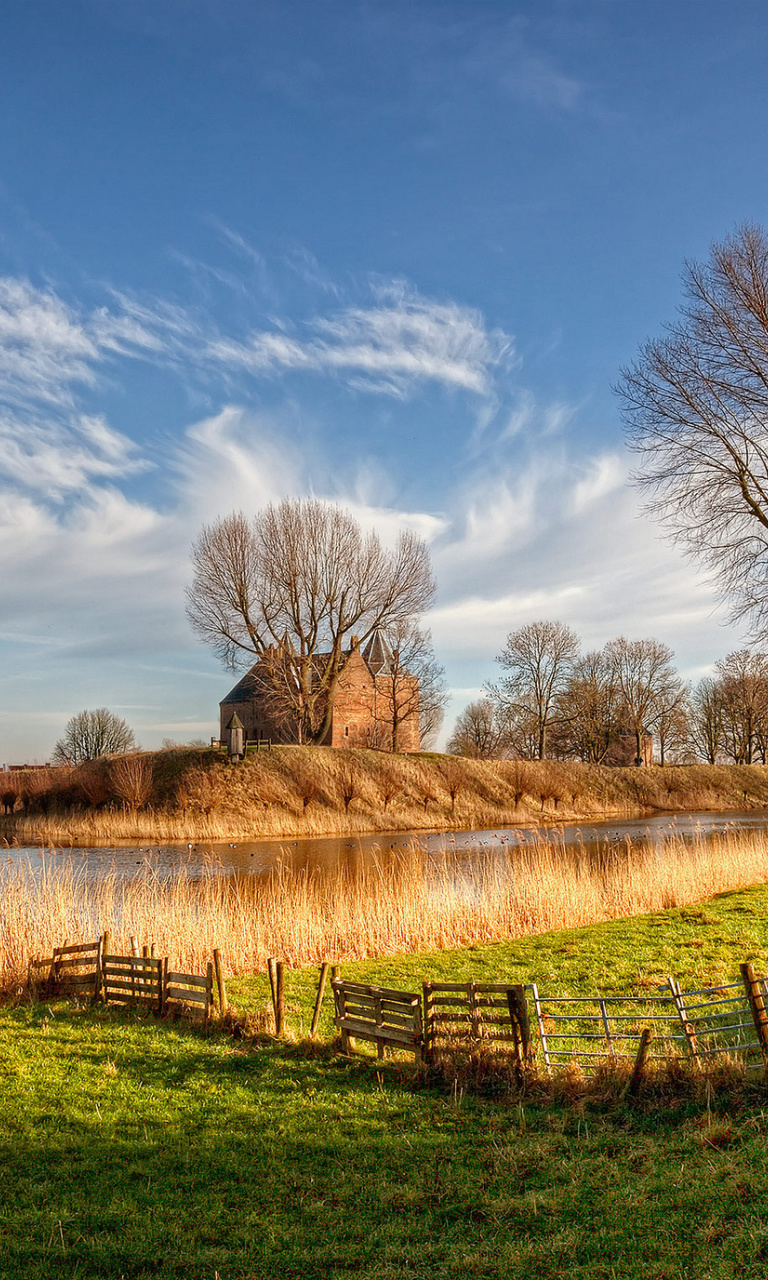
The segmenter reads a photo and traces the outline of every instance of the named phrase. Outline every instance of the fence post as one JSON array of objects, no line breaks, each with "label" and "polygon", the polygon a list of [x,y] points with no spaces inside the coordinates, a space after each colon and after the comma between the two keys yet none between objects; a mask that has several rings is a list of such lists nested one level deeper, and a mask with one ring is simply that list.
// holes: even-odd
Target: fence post
[{"label": "fence post", "polygon": [[626,1087],[625,1093],[634,1098],[639,1092],[645,1072],[651,1041],[653,1037],[653,1032],[651,1028],[647,1027],[642,1030],[639,1042],[638,1049],[630,1079]]},{"label": "fence post", "polygon": [[94,984],[94,993],[93,1000],[94,1004],[99,1002],[101,990],[101,979],[104,949],[104,935],[100,934],[98,938],[97,945],[96,968]]},{"label": "fence post", "polygon": [[313,1014],[310,1030],[310,1039],[314,1039],[317,1029],[325,988],[330,967],[328,962],[323,962],[321,966],[317,994]]},{"label": "fence post", "polygon": [[224,1016],[228,1011],[228,1004],[220,952],[218,949],[214,949],[213,954],[218,996],[219,1010],[221,1016]]},{"label": "fence post", "polygon": [[668,983],[682,1026],[691,1057],[696,1068],[700,1069],[701,1065],[694,1025],[689,1019],[684,1002],[681,988],[679,983],[674,977],[669,976]]},{"label": "fence post", "polygon": [[272,999],[275,1027],[277,1027],[277,993],[276,960],[270,956],[267,961],[267,967]]},{"label": "fence post", "polygon": [[752,964],[744,961],[740,966],[742,977],[745,987],[764,1063],[768,1064],[768,1013],[766,1009],[760,981],[757,977]]},{"label": "fence post", "polygon": [[213,991],[214,969],[213,962],[209,961],[206,967],[206,998],[204,1020],[206,1027],[209,1021],[211,1009],[213,1004]]},{"label": "fence post", "polygon": [[524,985],[516,984],[507,988],[507,1001],[509,1010],[514,1052],[518,1068],[522,1070],[526,1064],[530,1063],[532,1056],[532,1041]]},{"label": "fence post", "polygon": [[284,1035],[285,1011],[284,988],[284,962],[278,961],[276,965],[276,989],[277,993],[276,1016],[276,1036],[280,1038]]},{"label": "fence post", "polygon": [[165,1015],[167,1008],[167,993],[168,983],[169,961],[169,957],[163,957],[161,964],[161,1016]]},{"label": "fence post", "polygon": [[106,1002],[104,971],[105,957],[109,954],[110,936],[110,932],[105,929],[100,938],[100,950],[98,956],[97,987],[100,999]]}]

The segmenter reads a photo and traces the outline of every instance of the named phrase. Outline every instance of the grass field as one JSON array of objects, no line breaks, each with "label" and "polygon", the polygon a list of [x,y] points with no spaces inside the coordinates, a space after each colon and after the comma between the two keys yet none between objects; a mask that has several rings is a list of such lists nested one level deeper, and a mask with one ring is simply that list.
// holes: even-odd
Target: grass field
[{"label": "grass field", "polygon": [[[696,1084],[632,1105],[603,1096],[481,1098],[424,1085],[407,1066],[337,1058],[328,1044],[250,1042],[92,1009],[41,1005],[0,1011],[0,1135],[4,1186],[0,1207],[0,1275],[44,1280],[164,1277],[186,1280],[247,1280],[274,1276],[374,1280],[577,1276],[583,1280],[708,1280],[764,1276],[768,1267],[768,1097],[764,1086],[733,1086],[722,1094]],[[733,976],[743,958],[768,968],[768,888],[724,894],[698,906],[475,948],[346,964],[344,975],[410,985],[427,976],[531,978],[560,991],[633,990],[675,973],[684,984]],[[316,974],[305,970],[288,974],[288,1031],[297,1038],[309,1019]],[[266,1004],[267,985],[260,975],[231,981],[231,998],[259,1024]]]}]

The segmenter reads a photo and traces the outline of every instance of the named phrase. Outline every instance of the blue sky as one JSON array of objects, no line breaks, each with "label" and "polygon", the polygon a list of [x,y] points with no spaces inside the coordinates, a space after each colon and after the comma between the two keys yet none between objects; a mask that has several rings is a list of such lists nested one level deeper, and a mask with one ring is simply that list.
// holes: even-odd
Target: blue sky
[{"label": "blue sky", "polygon": [[452,689],[451,717],[483,688],[507,632],[539,616],[567,621],[591,648],[618,634],[657,637],[674,647],[683,674],[695,679],[743,639],[702,579],[641,515],[612,390],[620,367],[675,314],[681,266],[745,220],[768,223],[768,14],[759,3],[666,3],[354,0],[72,0],[66,5],[32,1],[6,7],[0,51],[0,761],[45,760],[70,714],[103,704],[127,717],[145,747],[215,732],[217,703],[233,681],[191,635],[183,610],[190,544],[203,520],[304,492],[342,503],[387,538],[409,526],[429,538],[440,592],[429,622]]}]

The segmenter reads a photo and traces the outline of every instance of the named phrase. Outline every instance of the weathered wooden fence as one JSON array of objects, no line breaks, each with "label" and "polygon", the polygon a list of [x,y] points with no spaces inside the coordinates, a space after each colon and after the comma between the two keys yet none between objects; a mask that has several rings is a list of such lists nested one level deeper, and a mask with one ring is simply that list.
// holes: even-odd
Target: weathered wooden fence
[{"label": "weathered wooden fence", "polygon": [[[573,1063],[588,1074],[605,1063],[632,1065],[636,1076],[650,1062],[688,1061],[697,1067],[709,1067],[724,1055],[749,1068],[768,1069],[768,979],[756,975],[751,965],[744,963],[739,981],[684,991],[674,976],[653,994],[577,996],[544,994],[533,984],[423,982],[421,1002],[415,994],[334,979],[335,1023],[346,1051],[355,1037],[375,1042],[380,1057],[386,1049],[405,1049],[428,1062],[443,1054],[463,1054],[489,1048],[509,1055],[519,1068],[538,1062],[550,1073]],[[328,967],[322,967],[313,1023],[314,1031]]]},{"label": "weathered wooden fence", "polygon": [[104,934],[96,942],[54,948],[51,958],[31,960],[29,967],[29,983],[33,993],[41,992],[48,998],[59,996],[85,997],[106,1003],[147,1009],[161,1014],[190,1015],[208,1021],[214,1008],[214,969],[220,1012],[226,1012],[227,1000],[220,953],[214,952],[214,961],[207,963],[205,974],[192,974],[170,969],[168,958],[155,958],[147,946],[141,952],[132,938],[132,954],[122,955],[109,953],[109,934]]}]

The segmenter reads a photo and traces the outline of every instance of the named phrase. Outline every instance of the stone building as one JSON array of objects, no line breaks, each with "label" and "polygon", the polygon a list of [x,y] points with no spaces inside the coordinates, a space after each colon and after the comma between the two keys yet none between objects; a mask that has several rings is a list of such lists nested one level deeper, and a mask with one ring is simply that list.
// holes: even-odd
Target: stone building
[{"label": "stone building", "polygon": [[[362,650],[357,637],[352,637],[351,646],[345,654],[334,694],[331,724],[323,745],[338,747],[375,747],[413,753],[420,749],[418,679],[399,670],[398,655],[392,651],[384,635],[376,630]],[[243,727],[245,742],[266,739],[279,743],[296,741],[291,726],[274,716],[259,677],[258,661],[220,703],[220,739],[226,743],[235,713]]]}]

